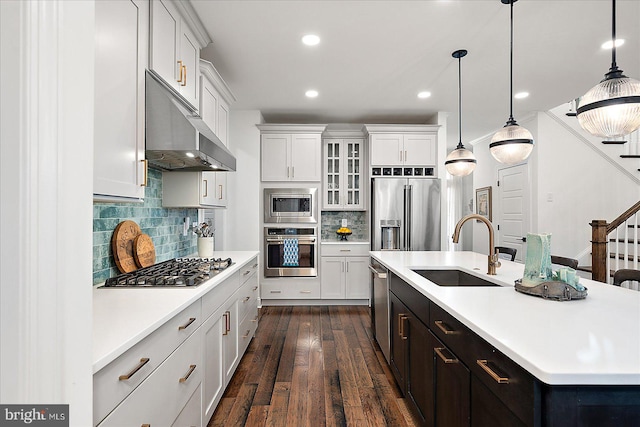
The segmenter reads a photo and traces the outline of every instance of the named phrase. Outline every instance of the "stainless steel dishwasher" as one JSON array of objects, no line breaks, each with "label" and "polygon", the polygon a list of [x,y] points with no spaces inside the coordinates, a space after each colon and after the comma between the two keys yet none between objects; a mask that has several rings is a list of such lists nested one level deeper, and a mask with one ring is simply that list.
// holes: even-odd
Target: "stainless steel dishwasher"
[{"label": "stainless steel dishwasher", "polygon": [[389,298],[388,271],[383,265],[371,258],[369,268],[371,272],[371,294],[373,299],[372,304],[372,324],[376,339],[388,363],[390,359],[389,313]]}]

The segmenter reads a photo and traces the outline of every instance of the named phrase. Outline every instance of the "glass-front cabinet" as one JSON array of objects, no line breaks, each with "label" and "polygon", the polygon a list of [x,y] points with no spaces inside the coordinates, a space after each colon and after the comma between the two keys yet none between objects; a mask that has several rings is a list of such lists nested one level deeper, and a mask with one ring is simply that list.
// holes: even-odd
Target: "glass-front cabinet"
[{"label": "glass-front cabinet", "polygon": [[361,210],[365,209],[364,198],[364,179],[362,171],[366,169],[364,162],[364,140],[357,138],[351,139],[324,139],[323,144],[324,169],[323,190],[323,210]]}]

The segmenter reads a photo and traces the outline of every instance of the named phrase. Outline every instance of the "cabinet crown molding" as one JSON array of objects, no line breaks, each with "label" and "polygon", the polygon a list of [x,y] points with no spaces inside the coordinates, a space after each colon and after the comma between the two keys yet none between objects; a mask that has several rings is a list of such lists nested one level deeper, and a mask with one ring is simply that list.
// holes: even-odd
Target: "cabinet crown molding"
[{"label": "cabinet crown molding", "polygon": [[402,134],[411,133],[437,133],[441,125],[413,124],[365,124],[363,127],[363,132],[370,133],[404,133]]},{"label": "cabinet crown molding", "polygon": [[237,100],[235,96],[227,84],[218,72],[211,62],[200,58],[200,70],[203,75],[210,80],[215,88],[220,94],[229,105]]},{"label": "cabinet crown molding", "polygon": [[276,124],[266,123],[264,124],[256,124],[256,127],[260,130],[262,134],[277,133],[322,133],[325,129],[327,125],[325,124]]},{"label": "cabinet crown molding", "polygon": [[213,42],[212,39],[208,33],[198,15],[190,2],[171,0],[173,4],[178,10],[183,19],[187,21],[201,47],[204,47]]}]

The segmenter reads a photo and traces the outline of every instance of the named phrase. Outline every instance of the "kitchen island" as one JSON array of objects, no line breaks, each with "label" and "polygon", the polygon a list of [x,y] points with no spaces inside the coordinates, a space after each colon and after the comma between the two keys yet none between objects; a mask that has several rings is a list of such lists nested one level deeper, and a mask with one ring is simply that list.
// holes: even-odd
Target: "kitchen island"
[{"label": "kitchen island", "polygon": [[[390,273],[392,372],[396,368],[398,382],[406,381],[409,386],[405,394],[415,394],[414,402],[423,403],[423,416],[438,409],[437,396],[416,389],[416,384],[403,378],[410,377],[410,356],[402,353],[412,351],[426,339],[432,339],[446,363],[458,362],[457,353],[468,375],[470,385],[460,387],[471,391],[471,415],[474,410],[474,390],[485,396],[493,392],[509,411],[517,415],[514,420],[527,425],[559,425],[556,419],[564,417],[566,425],[627,425],[625,421],[600,424],[595,414],[613,414],[621,420],[640,420],[640,386],[640,293],[594,281],[581,279],[581,283],[589,289],[587,299],[561,302],[548,300],[519,293],[514,290],[514,280],[522,278],[525,265],[503,260],[495,276],[487,276],[487,256],[470,252],[413,252],[383,251],[370,253],[372,257],[389,269]],[[413,270],[457,269],[492,282],[500,286],[438,286]],[[404,350],[397,352],[423,325],[425,330]],[[491,361],[492,355],[506,367],[501,373]],[[517,398],[514,389],[507,393],[508,385],[522,388],[523,396]],[[433,371],[435,378],[439,361],[436,353]],[[493,379],[484,373],[493,370]],[[473,421],[471,425],[490,425]],[[438,391],[429,384],[424,388]],[[426,354],[420,363],[431,358]],[[590,418],[592,424],[582,423]]]}]

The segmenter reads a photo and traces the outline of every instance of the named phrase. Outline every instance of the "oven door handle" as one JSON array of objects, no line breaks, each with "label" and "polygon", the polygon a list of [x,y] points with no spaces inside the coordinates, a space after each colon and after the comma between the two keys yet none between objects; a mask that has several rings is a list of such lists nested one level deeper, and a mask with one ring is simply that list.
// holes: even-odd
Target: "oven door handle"
[{"label": "oven door handle", "polygon": [[[266,238],[267,243],[276,243],[283,244],[285,240],[278,238]],[[317,240],[314,238],[297,238],[300,243],[313,243]]]}]

